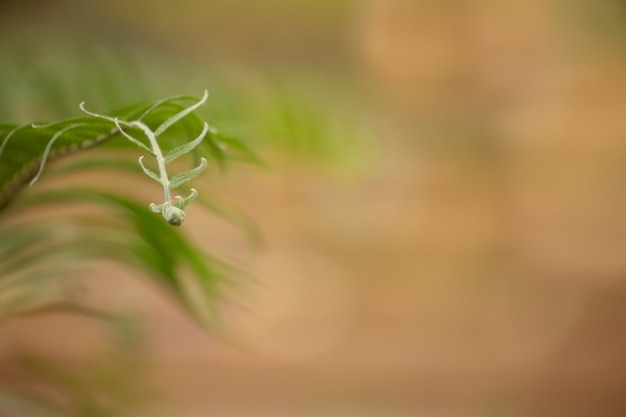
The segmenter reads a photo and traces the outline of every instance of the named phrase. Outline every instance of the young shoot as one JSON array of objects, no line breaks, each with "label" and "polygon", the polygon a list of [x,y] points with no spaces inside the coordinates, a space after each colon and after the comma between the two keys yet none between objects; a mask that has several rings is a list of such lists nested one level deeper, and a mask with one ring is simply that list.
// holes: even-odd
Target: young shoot
[{"label": "young shoot", "polygon": [[[208,97],[208,91],[205,90],[203,96],[198,102],[187,107],[165,121],[153,131],[139,119],[131,121],[122,121],[117,118],[113,118],[86,110],[82,102],[80,106],[81,110],[89,115],[107,120],[112,121],[120,133],[126,138],[150,153],[156,160],[158,172],[153,171],[145,166],[143,162],[144,156],[139,157],[138,161],[144,173],[154,180],[161,184],[162,188],[164,201],[160,204],[151,203],[149,207],[154,213],[161,213],[165,220],[171,225],[180,226],[185,218],[185,207],[199,195],[196,190],[192,188],[190,194],[184,198],[178,195],[172,198],[172,190],[200,174],[207,166],[206,158],[201,158],[200,165],[188,171],[170,176],[167,170],[167,165],[181,156],[190,152],[202,142],[209,130],[209,124],[204,122],[202,131],[198,137],[192,141],[173,149],[165,156],[159,145],[157,138],[170,127],[205,103]],[[124,127],[137,128],[144,134],[148,141],[148,146],[142,141],[126,131]],[[146,117],[148,111],[141,116]]]},{"label": "young shoot", "polygon": [[[108,121],[114,124],[113,134],[119,133],[135,145],[143,149],[155,158],[157,168],[156,172],[146,167],[143,162],[145,155],[139,156],[139,164],[145,174],[162,185],[163,202],[159,204],[152,203],[148,206],[152,212],[160,213],[169,224],[180,227],[185,217],[185,207],[199,195],[196,190],[191,188],[190,193],[186,198],[178,195],[172,196],[174,189],[194,178],[206,168],[207,162],[205,158],[201,158],[200,165],[188,171],[171,176],[167,169],[169,163],[190,152],[200,144],[209,131],[214,132],[205,121],[202,130],[194,140],[174,148],[164,155],[157,138],[170,127],[194,111],[205,103],[209,93],[205,90],[201,99],[195,103],[183,109],[166,120],[154,130],[141,120],[162,105],[174,100],[164,100],[151,107],[135,120],[124,120],[90,111],[85,108],[84,102],[79,105],[80,109],[87,115]],[[54,135],[47,146],[41,161],[39,171],[34,178],[31,185],[39,178],[49,155],[49,150],[54,142],[64,133],[80,125],[75,123],[62,129]],[[143,140],[134,136],[130,133],[131,129],[138,130],[145,136]]]}]

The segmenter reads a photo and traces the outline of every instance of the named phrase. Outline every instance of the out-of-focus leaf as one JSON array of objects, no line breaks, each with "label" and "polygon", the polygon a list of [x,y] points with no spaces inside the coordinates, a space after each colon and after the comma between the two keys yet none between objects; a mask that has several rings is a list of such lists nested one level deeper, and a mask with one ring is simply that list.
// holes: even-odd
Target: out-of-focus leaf
[{"label": "out-of-focus leaf", "polygon": [[[115,336],[109,339],[113,343],[91,359],[82,359],[80,367],[68,367],[50,359],[23,353],[12,356],[12,367],[16,373],[32,382],[23,386],[8,381],[8,385],[0,385],[0,416],[7,417],[120,417],[128,415],[136,415],[135,409],[151,398],[151,394],[143,384],[147,362],[143,348],[141,332],[137,322],[130,317],[93,311],[94,315],[101,319],[98,323]],[[60,305],[50,308],[64,308]]]},{"label": "out-of-focus leaf", "polygon": [[31,395],[22,394],[13,390],[0,387],[0,415],[12,417],[12,416],[19,417],[25,416],[32,417],[68,417],[66,411],[58,405],[35,397]]},{"label": "out-of-focus leaf", "polygon": [[[193,243],[178,229],[172,228],[156,215],[147,211],[145,206],[129,198],[107,192],[90,189],[64,189],[41,191],[24,197],[15,202],[12,211],[23,211],[55,205],[87,204],[107,209],[109,221],[80,222],[81,215],[73,215],[71,221],[80,223],[79,233],[71,234],[49,232],[38,248],[22,256],[23,260],[16,266],[13,260],[0,261],[0,268],[6,268],[14,272],[32,262],[54,266],[56,257],[67,256],[75,263],[83,263],[95,259],[111,259],[135,266],[140,271],[152,277],[192,311],[197,310],[189,298],[185,279],[195,279],[206,300],[214,299],[219,293],[219,285],[231,280],[239,272],[210,255]],[[35,237],[33,232],[26,230],[24,235],[33,234],[31,240],[26,236],[21,238],[25,245]],[[67,229],[69,219],[65,219],[59,226],[59,230]],[[48,227],[54,229],[54,225],[47,220]],[[20,235],[18,227],[11,232]],[[12,282],[19,282],[19,278],[14,277]]]}]

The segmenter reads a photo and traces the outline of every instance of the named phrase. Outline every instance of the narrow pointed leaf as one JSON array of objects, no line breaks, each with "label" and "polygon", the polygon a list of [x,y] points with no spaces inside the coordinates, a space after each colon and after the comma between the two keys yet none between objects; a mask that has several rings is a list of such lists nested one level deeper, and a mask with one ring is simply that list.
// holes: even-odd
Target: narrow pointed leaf
[{"label": "narrow pointed leaf", "polygon": [[125,137],[133,143],[138,146],[142,148],[152,154],[154,154],[153,150],[151,149],[146,145],[142,142],[126,132],[121,126],[119,120],[115,117],[114,122],[119,132]]},{"label": "narrow pointed leaf", "polygon": [[191,113],[201,106],[205,103],[208,97],[208,92],[206,89],[203,96],[196,104],[188,107],[187,108],[171,117],[161,124],[155,131],[155,136],[159,136],[165,131],[172,125],[187,115]]},{"label": "narrow pointed leaf", "polygon": [[156,102],[148,107],[137,119],[141,121],[149,115],[155,110],[167,104],[183,100],[197,100],[197,97],[185,95],[177,95],[179,96],[174,96],[163,99]]},{"label": "narrow pointed leaf", "polygon": [[144,156],[140,156],[142,157],[139,157],[138,161],[143,171],[151,178],[160,183],[161,179],[158,174],[153,171],[149,169],[143,164],[143,160]]},{"label": "narrow pointed leaf", "polygon": [[171,162],[181,156],[189,152],[199,145],[202,141],[206,135],[209,129],[209,125],[205,121],[204,126],[202,131],[198,137],[192,141],[185,144],[179,146],[171,150],[165,157],[165,163],[167,164]]},{"label": "narrow pointed leaf", "polygon": [[52,148],[57,139],[62,135],[68,131],[82,126],[82,124],[72,124],[65,127],[58,131],[50,140],[44,149],[44,151],[41,158],[40,167],[38,171],[35,175],[30,182],[30,187],[38,180],[42,173],[44,169]]},{"label": "narrow pointed leaf", "polygon": [[189,171],[181,173],[176,175],[170,179],[170,188],[176,188],[186,182],[190,180],[200,174],[207,166],[207,162],[205,158],[201,158],[201,162],[199,166]]},{"label": "narrow pointed leaf", "polygon": [[20,130],[30,126],[27,124],[22,124],[24,125],[19,125],[10,130],[4,137],[1,143],[0,144],[0,158],[8,142],[15,133]]}]

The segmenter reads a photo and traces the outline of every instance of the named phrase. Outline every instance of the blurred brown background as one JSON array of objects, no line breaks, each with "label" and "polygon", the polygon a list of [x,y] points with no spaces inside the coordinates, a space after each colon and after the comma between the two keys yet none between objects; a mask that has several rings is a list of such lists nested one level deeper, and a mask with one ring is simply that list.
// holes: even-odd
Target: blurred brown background
[{"label": "blurred brown background", "polygon": [[[319,94],[329,118],[345,107],[358,116],[354,130],[345,129],[332,140],[347,140],[351,148],[331,166],[271,144],[260,150],[273,167],[270,172],[240,167],[210,182],[215,192],[250,214],[260,226],[267,246],[262,251],[250,247],[239,231],[197,210],[187,230],[213,250],[250,270],[259,280],[239,285],[223,308],[223,327],[210,337],[156,291],[123,271],[95,265],[90,288],[108,303],[138,311],[147,318],[152,364],[143,381],[161,394],[151,403],[154,415],[291,416],[621,416],[626,412],[626,3],[616,0],[480,0],[258,1],[109,1],[86,4],[72,1],[7,3],[1,18],[13,33],[45,42],[47,34],[62,32],[64,37],[110,35],[117,43],[142,42],[158,54],[207,69],[199,80],[211,87],[211,72],[218,68],[239,80],[293,77],[304,91],[315,90],[321,77],[328,91]],[[71,365],[93,352],[101,337],[90,320],[60,314],[17,320],[0,327],[0,356],[38,349]],[[300,103],[286,103],[297,115]],[[354,140],[365,130],[371,139]]]}]

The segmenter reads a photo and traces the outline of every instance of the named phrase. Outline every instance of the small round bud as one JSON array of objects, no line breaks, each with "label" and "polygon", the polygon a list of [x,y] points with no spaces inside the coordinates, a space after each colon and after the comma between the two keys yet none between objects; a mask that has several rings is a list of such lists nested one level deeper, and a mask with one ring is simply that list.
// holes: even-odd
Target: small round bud
[{"label": "small round bud", "polygon": [[175,206],[171,205],[165,205],[164,203],[162,214],[165,220],[170,224],[176,226],[180,226],[185,218],[185,212],[181,209]]}]

